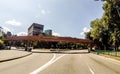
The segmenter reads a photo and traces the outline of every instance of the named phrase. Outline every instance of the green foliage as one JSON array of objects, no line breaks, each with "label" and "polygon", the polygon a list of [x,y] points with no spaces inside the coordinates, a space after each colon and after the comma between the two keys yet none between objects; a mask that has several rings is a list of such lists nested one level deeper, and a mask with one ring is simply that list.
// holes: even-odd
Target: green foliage
[{"label": "green foliage", "polygon": [[33,43],[32,41],[32,46],[35,48],[42,48],[51,49],[49,48],[56,49],[74,49],[87,48],[87,45],[78,43],[74,43],[64,42],[53,42],[39,41],[34,41]]},{"label": "green foliage", "polygon": [[91,36],[90,37],[91,33],[92,32],[88,32],[86,33],[85,34],[85,38],[88,39],[93,40]]},{"label": "green foliage", "polygon": [[1,33],[4,35],[0,36],[0,39],[4,39],[7,35],[6,36],[5,32]]},{"label": "green foliage", "polygon": [[38,45],[38,43],[39,42],[35,41],[32,43],[33,47],[34,47]]},{"label": "green foliage", "polygon": [[107,47],[110,46],[115,46],[116,49],[119,45],[120,43],[120,24],[119,26],[120,22],[120,0],[106,0],[106,1],[103,5],[104,14],[103,14],[102,18],[98,19],[98,18],[92,21],[91,21],[90,25],[92,29],[91,29],[90,33],[88,33],[86,38],[88,38],[94,40],[94,42],[96,42],[99,46],[104,47],[103,49],[109,48]]},{"label": "green foliage", "polygon": [[94,40],[101,38],[100,37],[100,35],[102,28],[101,20],[99,19],[97,19],[91,22],[91,24],[92,29],[91,30],[91,35],[90,35],[93,39]]},{"label": "green foliage", "polygon": [[3,45],[4,42],[1,40],[0,41],[0,46]]}]

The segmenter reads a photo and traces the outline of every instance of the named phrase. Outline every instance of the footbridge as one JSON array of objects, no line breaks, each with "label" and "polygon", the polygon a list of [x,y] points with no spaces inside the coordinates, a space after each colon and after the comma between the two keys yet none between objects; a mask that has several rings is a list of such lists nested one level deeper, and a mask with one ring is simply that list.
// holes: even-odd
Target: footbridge
[{"label": "footbridge", "polygon": [[12,37],[7,37],[3,40],[6,42],[10,41],[14,42],[12,41],[21,41],[25,43],[26,45],[26,47],[28,47],[30,42],[33,41],[39,41],[52,42],[61,42],[74,43],[79,43],[88,44],[90,47],[91,48],[87,51],[91,52],[90,51],[92,48],[92,44],[94,44],[94,42],[88,39],[83,39],[68,37],[64,37],[50,36],[10,36]]}]

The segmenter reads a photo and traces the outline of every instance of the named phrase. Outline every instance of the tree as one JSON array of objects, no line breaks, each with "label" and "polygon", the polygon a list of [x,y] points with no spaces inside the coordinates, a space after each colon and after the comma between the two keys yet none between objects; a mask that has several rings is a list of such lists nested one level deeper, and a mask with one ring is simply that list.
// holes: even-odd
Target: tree
[{"label": "tree", "polygon": [[119,10],[118,10],[120,7],[120,0],[107,0],[105,4],[103,6],[104,11],[105,10],[104,14],[102,18],[104,23],[104,26],[105,24],[107,28],[108,26],[110,37],[109,43],[110,42],[114,47],[115,45],[115,51],[117,49],[120,43],[120,36],[119,38],[120,34],[120,24],[119,26],[120,22],[120,17]]},{"label": "tree", "polygon": [[91,35],[91,31],[86,33],[85,34],[85,38],[88,39],[93,40],[91,36],[89,35]]},{"label": "tree", "polygon": [[92,40],[96,43],[97,47],[99,47],[101,50],[103,46],[102,41],[102,36],[103,38],[102,34],[103,30],[102,32],[103,28],[103,25],[101,23],[101,19],[97,19],[99,18],[95,19],[94,21],[91,21],[90,25],[92,29],[90,31],[90,37],[92,37]]},{"label": "tree", "polygon": [[92,29],[91,30],[89,34],[86,35],[88,35],[87,38],[90,38],[95,42],[101,47],[105,47],[102,49],[108,49],[108,45],[109,47],[111,42],[112,45],[110,46],[115,46],[115,49],[117,49],[120,43],[120,24],[119,26],[120,22],[120,0],[106,0],[106,1],[103,5],[104,14],[103,14],[102,18],[98,19],[96,19],[93,21],[91,21],[91,25],[90,23]]},{"label": "tree", "polygon": [[4,44],[3,43],[2,39],[1,41],[0,39],[0,45]]},{"label": "tree", "polygon": [[111,34],[111,40],[112,44],[115,48],[115,50],[119,50],[118,49],[120,42],[120,30],[119,32],[118,28],[115,28],[114,32]]}]

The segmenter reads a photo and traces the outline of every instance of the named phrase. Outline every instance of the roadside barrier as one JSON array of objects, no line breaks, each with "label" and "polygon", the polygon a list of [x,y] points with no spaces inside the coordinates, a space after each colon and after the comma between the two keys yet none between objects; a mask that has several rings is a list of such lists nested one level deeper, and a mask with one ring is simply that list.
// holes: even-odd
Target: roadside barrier
[{"label": "roadside barrier", "polygon": [[118,51],[110,50],[112,51],[108,50],[94,50],[96,51],[92,51],[92,53],[100,55],[98,54],[104,54],[114,56],[120,57],[120,51]]}]

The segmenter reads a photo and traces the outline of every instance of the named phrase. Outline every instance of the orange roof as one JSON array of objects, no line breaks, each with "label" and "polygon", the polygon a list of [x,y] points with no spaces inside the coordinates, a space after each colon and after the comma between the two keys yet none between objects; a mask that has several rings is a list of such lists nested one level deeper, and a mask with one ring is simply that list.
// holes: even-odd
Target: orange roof
[{"label": "orange roof", "polygon": [[5,41],[41,41],[54,42],[66,42],[79,43],[85,43],[90,44],[88,43],[93,43],[93,41],[86,39],[82,39],[69,37],[63,37],[49,36],[14,36],[10,37],[6,37],[4,40]]}]

